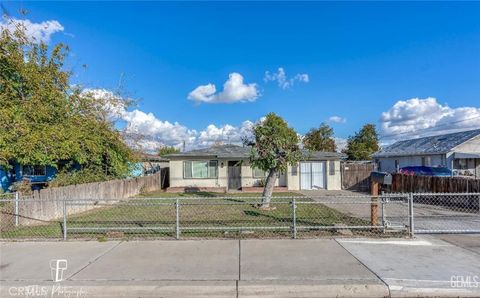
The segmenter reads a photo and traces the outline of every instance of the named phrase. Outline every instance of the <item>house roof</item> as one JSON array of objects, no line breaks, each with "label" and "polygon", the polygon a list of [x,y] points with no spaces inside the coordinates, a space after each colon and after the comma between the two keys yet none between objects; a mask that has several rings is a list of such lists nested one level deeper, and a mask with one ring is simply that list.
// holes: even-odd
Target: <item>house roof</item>
[{"label": "house roof", "polygon": [[[235,159],[248,159],[251,151],[251,147],[245,147],[234,145],[229,144],[227,145],[223,145],[206,148],[179,153],[170,154],[165,156],[166,158],[175,159],[183,158],[188,157],[193,158],[197,157],[204,158]],[[311,152],[304,150],[305,156],[306,154],[308,160],[320,160],[339,159],[344,157],[344,155],[340,153],[334,152],[327,152],[315,151]]]},{"label": "house roof", "polygon": [[218,145],[220,146],[215,146],[207,148],[171,154],[164,156],[168,158],[181,157],[201,157],[224,158],[241,158],[248,157],[250,153],[250,147],[243,147],[235,145]]},{"label": "house roof", "polygon": [[152,154],[142,153],[141,156],[141,161],[158,162],[168,162],[169,160],[162,156],[160,156]]},{"label": "house roof", "polygon": [[466,131],[432,136],[414,139],[399,141],[375,153],[372,157],[408,156],[409,155],[438,154],[443,154],[449,152],[457,146],[475,137],[480,135],[480,129],[475,130]]}]

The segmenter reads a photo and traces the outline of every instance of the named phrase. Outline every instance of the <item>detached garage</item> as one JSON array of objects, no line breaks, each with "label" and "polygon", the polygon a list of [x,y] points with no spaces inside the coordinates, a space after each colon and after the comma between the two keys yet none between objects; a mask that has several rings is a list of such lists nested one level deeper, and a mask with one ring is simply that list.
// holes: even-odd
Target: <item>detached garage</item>
[{"label": "detached garage", "polygon": [[344,154],[333,152],[324,152],[320,151],[312,152],[305,151],[305,158],[299,162],[296,166],[290,166],[287,177],[288,189],[291,190],[314,190],[318,189],[335,190],[341,190],[341,171],[340,166],[341,160],[345,158]]}]

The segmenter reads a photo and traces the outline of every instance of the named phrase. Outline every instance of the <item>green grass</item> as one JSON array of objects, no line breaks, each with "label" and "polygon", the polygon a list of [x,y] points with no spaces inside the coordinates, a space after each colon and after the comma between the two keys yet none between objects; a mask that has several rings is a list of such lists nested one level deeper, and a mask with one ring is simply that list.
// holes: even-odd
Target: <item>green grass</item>
[{"label": "green grass", "polygon": [[[274,237],[291,236],[293,210],[289,201],[277,197],[286,196],[302,196],[295,193],[275,193],[271,205],[275,210],[266,211],[259,209],[257,205],[259,194],[246,194],[242,193],[228,194],[204,193],[190,194],[174,194],[157,192],[144,195],[133,200],[125,201],[112,205],[99,205],[94,209],[78,214],[69,216],[67,222],[69,238],[88,238],[92,239],[119,238],[171,238],[175,236],[175,220],[176,214],[174,197],[198,197],[198,199],[182,200],[179,208],[181,233],[182,237],[230,238],[259,237]],[[367,221],[349,216],[321,204],[298,204],[296,211],[297,227],[332,226],[336,224],[353,225],[369,225]],[[2,233],[1,238],[62,238],[63,219],[41,225],[16,228],[2,227]],[[308,229],[299,233],[300,235],[311,236],[330,235],[334,233]],[[219,231],[231,227],[242,227],[242,231],[225,230]],[[270,227],[276,230],[259,230],[255,227]],[[77,228],[89,228],[93,230],[79,231],[69,230]],[[94,230],[94,228],[113,228],[109,231],[105,230]],[[213,230],[201,230],[200,227],[208,227]],[[305,197],[302,201],[311,201]],[[220,196],[229,198],[215,198]]]},{"label": "green grass", "polygon": [[[262,193],[244,193],[240,192],[236,193],[226,193],[204,192],[199,192],[177,193],[171,193],[163,191],[156,191],[145,194],[142,194],[136,197],[165,198],[190,197],[202,197],[206,198],[217,197],[260,197]],[[304,195],[298,193],[292,192],[277,192],[272,194],[275,197],[294,197],[292,196],[298,197]]]}]

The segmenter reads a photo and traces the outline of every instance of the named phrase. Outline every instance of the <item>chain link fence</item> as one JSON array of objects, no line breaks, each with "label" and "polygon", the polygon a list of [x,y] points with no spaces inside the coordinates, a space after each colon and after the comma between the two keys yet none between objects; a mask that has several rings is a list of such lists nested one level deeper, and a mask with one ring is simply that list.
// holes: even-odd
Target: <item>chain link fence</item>
[{"label": "chain link fence", "polygon": [[480,193],[413,193],[411,196],[413,202],[414,230],[415,233],[426,233],[430,234],[437,233],[480,233]]},{"label": "chain link fence", "polygon": [[[300,202],[299,204],[305,211],[314,213],[321,209],[322,216],[325,220],[320,225],[313,227],[309,225],[298,227],[302,229],[308,230],[312,228],[325,231],[329,231],[333,234],[376,236],[389,236],[391,235],[400,236],[404,233],[408,232],[409,222],[409,211],[408,194],[383,194],[379,196],[311,196],[312,202]],[[324,208],[328,208],[326,213]]]},{"label": "chain link fence", "polygon": [[218,197],[206,198],[200,197],[184,198],[134,198],[127,200],[42,200],[10,194],[0,196],[0,236],[1,240],[18,239],[99,239],[212,238],[273,238],[282,237],[305,238],[327,236],[401,237],[418,233],[480,233],[479,194],[416,194],[383,194],[379,196],[315,196],[273,197],[268,208],[261,208],[261,197]]},{"label": "chain link fence", "polygon": [[406,235],[408,226],[408,195],[384,195],[378,197],[364,196],[342,197],[274,197],[267,208],[261,208],[261,197],[165,198],[135,198],[127,200],[41,200],[30,198],[1,199],[2,226],[0,239],[103,239],[204,238],[240,238],[313,237],[338,235],[357,236],[375,236]]},{"label": "chain link fence", "polygon": [[9,228],[10,227],[18,227],[19,223],[19,212],[18,208],[19,198],[19,193],[2,193],[0,196],[0,211],[1,209],[0,218],[0,232]]}]

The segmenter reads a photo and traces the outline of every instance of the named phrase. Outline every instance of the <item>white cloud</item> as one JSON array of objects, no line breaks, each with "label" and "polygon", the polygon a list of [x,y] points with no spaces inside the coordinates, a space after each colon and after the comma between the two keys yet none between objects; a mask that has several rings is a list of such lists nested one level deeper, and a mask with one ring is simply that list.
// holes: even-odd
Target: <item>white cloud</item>
[{"label": "white cloud", "polygon": [[382,113],[381,118],[381,127],[385,138],[399,138],[425,136],[440,133],[480,128],[480,108],[472,107],[464,107],[452,108],[445,104],[438,103],[436,98],[430,97],[424,99],[414,98],[403,101],[398,101],[387,111]]},{"label": "white cloud", "polygon": [[245,84],[243,76],[238,73],[230,73],[228,79],[223,86],[223,91],[217,93],[216,86],[210,83],[206,85],[199,86],[189,93],[188,99],[201,103],[223,103],[246,102],[253,102],[258,98],[259,92],[255,83]]},{"label": "white cloud", "polygon": [[335,123],[346,123],[346,118],[345,118],[338,116],[335,115],[330,117],[329,116],[328,121]]},{"label": "white cloud", "polygon": [[97,109],[99,116],[103,117],[111,121],[115,121],[122,118],[123,114],[125,111],[125,101],[128,100],[123,98],[109,90],[100,88],[96,89],[92,88],[87,88],[82,90],[81,95],[84,96],[89,96],[96,100],[97,100],[95,108]]},{"label": "white cloud", "polygon": [[205,147],[210,146],[215,143],[230,143],[240,145],[242,142],[242,138],[250,134],[254,123],[248,120],[243,122],[240,126],[236,127],[229,124],[224,125],[218,127],[212,124],[208,125],[206,129],[200,132],[196,140],[196,147]]},{"label": "white cloud", "polygon": [[154,151],[164,145],[182,148],[185,141],[186,150],[208,147],[216,143],[227,143],[240,145],[244,136],[248,135],[253,124],[251,121],[245,121],[239,126],[234,126],[227,124],[221,126],[217,126],[213,124],[208,125],[204,130],[199,131],[185,127],[177,122],[172,123],[158,119],[151,113],[146,113],[139,110],[135,110],[130,112],[126,112],[123,118],[126,122],[125,131],[126,135],[133,135],[142,136],[138,144],[141,149],[148,151]]},{"label": "white cloud", "polygon": [[[151,113],[146,113],[140,110],[136,109],[132,111],[126,111],[123,115],[122,119],[127,123],[124,130],[127,135],[134,136],[140,136],[140,146],[143,143],[142,149],[149,151],[153,151],[162,145],[173,146],[178,148],[182,147],[184,141],[188,147],[194,145],[198,134],[197,131],[187,128],[187,127],[176,122],[172,123],[168,121],[163,121],[157,118]],[[146,148],[145,145],[149,145]]]},{"label": "white cloud", "polygon": [[208,85],[203,85],[199,86],[189,93],[188,98],[188,99],[197,101],[202,102],[211,102],[216,92],[216,88],[214,84],[206,84]]},{"label": "white cloud", "polygon": [[337,151],[337,152],[341,152],[343,149],[347,147],[347,144],[348,140],[344,138],[336,137],[334,139],[336,145]]},{"label": "white cloud", "polygon": [[276,73],[271,73],[268,71],[265,72],[264,81],[267,82],[271,81],[275,81],[277,82],[279,87],[283,89],[287,89],[291,87],[296,83],[294,82],[299,82],[308,83],[309,81],[309,75],[307,74],[297,74],[292,78],[288,78],[285,71],[283,67],[279,67]]},{"label": "white cloud", "polygon": [[19,29],[24,31],[27,37],[31,42],[36,43],[49,43],[51,36],[55,33],[64,31],[64,28],[58,21],[54,20],[45,21],[40,23],[34,23],[27,19],[23,20],[12,18],[3,18],[0,22],[0,27],[1,31],[6,30],[12,33]]},{"label": "white cloud", "polygon": [[187,150],[198,148],[208,147],[216,143],[228,143],[241,145],[243,137],[248,136],[251,132],[254,123],[250,121],[245,121],[238,126],[234,126],[229,124],[218,126],[211,124],[201,131],[189,128],[177,122],[164,121],[158,118],[152,113],[147,113],[138,109],[129,111],[125,109],[125,99],[106,89],[85,89],[82,93],[98,100],[98,108],[100,115],[106,115],[107,119],[117,121],[123,124],[122,132],[128,144],[132,146],[145,151],[154,152],[161,146],[172,146],[181,149],[184,143]]}]

